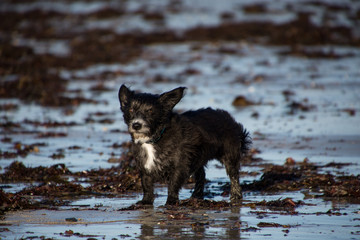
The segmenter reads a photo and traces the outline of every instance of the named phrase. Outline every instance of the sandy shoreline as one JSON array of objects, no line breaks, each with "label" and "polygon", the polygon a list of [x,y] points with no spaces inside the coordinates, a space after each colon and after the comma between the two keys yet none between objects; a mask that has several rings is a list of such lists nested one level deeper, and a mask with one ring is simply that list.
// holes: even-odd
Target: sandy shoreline
[{"label": "sandy shoreline", "polygon": [[[221,5],[216,1],[191,5],[185,1],[156,1],[146,4],[140,1],[62,1],[48,2],[36,1],[5,1],[1,3],[0,15],[7,20],[0,23],[0,122],[1,140],[0,163],[0,239],[7,239],[233,239],[266,239],[299,238],[358,239],[360,219],[360,160],[359,98],[360,84],[360,41],[358,28],[360,4],[349,0],[340,5],[333,1],[258,3],[230,1]],[[249,130],[254,142],[251,154],[242,165],[240,180],[244,190],[244,202],[239,206],[229,206],[229,182],[223,166],[216,162],[209,164],[207,171],[206,200],[202,202],[188,202],[193,185],[190,181],[179,194],[183,204],[175,208],[163,207],[167,194],[166,185],[159,183],[156,188],[157,196],[154,208],[125,210],[141,198],[139,179],[129,148],[129,137],[119,109],[117,90],[122,83],[128,84],[132,89],[157,93],[179,86],[187,86],[186,95],[175,110],[180,112],[209,106],[226,110]]]}]

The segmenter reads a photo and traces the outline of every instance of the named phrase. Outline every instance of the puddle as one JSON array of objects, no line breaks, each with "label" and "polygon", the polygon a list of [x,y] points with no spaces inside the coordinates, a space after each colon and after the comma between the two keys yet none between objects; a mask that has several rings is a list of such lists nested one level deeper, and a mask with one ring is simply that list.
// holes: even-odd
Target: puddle
[{"label": "puddle", "polygon": [[[74,239],[78,238],[99,239],[192,239],[239,239],[302,238],[357,239],[360,234],[359,172],[360,140],[359,120],[360,60],[358,20],[360,4],[349,0],[339,4],[333,1],[301,2],[278,1],[274,3],[243,1],[196,3],[189,1],[130,1],[126,2],[93,0],[68,2],[24,1],[17,3],[6,1],[1,3],[0,13],[7,20],[0,24],[1,63],[0,106],[1,147],[0,152],[0,239]],[[123,82],[135,90],[158,93],[180,86],[187,86],[186,96],[175,108],[179,112],[208,106],[225,109],[248,129],[253,139],[252,153],[241,169],[241,181],[244,191],[243,204],[230,207],[228,194],[229,182],[221,163],[214,161],[207,166],[206,200],[202,202],[188,202],[194,183],[187,184],[180,192],[181,206],[166,208],[167,187],[162,182],[156,185],[156,199],[153,208],[125,210],[142,198],[138,176],[128,150],[130,139],[119,108],[117,90]]]}]

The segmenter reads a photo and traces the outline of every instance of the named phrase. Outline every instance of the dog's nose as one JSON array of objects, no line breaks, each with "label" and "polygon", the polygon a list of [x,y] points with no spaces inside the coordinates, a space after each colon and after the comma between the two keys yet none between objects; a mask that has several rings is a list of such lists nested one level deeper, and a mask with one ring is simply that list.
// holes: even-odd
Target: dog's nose
[{"label": "dog's nose", "polygon": [[142,124],[138,122],[136,122],[132,124],[132,128],[135,130],[140,130],[142,128]]}]

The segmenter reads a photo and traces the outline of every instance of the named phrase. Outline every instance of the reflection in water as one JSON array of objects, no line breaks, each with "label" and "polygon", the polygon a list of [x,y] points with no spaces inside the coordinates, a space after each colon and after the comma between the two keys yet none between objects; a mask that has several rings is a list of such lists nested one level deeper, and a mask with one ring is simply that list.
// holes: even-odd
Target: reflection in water
[{"label": "reflection in water", "polygon": [[167,239],[209,239],[214,238],[219,239],[240,239],[241,235],[241,222],[240,218],[241,211],[241,207],[234,207],[229,210],[215,210],[217,211],[180,209],[174,210],[160,209],[154,210],[154,209],[143,211],[143,215],[138,219],[142,222],[141,226],[140,239],[152,239],[156,238]]},{"label": "reflection in water", "polygon": [[231,209],[231,213],[235,214],[228,217],[229,221],[232,224],[224,225],[227,226],[226,234],[228,237],[228,239],[240,239],[241,226],[240,213],[241,208],[240,207],[236,207]]},{"label": "reflection in water", "polygon": [[141,227],[141,234],[140,239],[149,239],[149,237],[154,236],[154,228],[151,226],[147,224],[143,224]]}]

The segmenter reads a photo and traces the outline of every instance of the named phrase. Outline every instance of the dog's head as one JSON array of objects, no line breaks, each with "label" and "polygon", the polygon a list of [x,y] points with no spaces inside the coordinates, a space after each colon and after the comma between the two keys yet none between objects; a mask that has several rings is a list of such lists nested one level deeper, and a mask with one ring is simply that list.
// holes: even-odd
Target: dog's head
[{"label": "dog's head", "polygon": [[175,105],[180,101],[183,96],[185,88],[184,87],[180,87],[160,95],[156,95],[147,93],[136,93],[128,88],[124,85],[122,85],[119,90],[118,95],[120,103],[120,109],[122,110],[125,122],[128,126],[128,129],[134,141],[141,143],[147,142],[152,139],[157,134],[164,129]]}]

